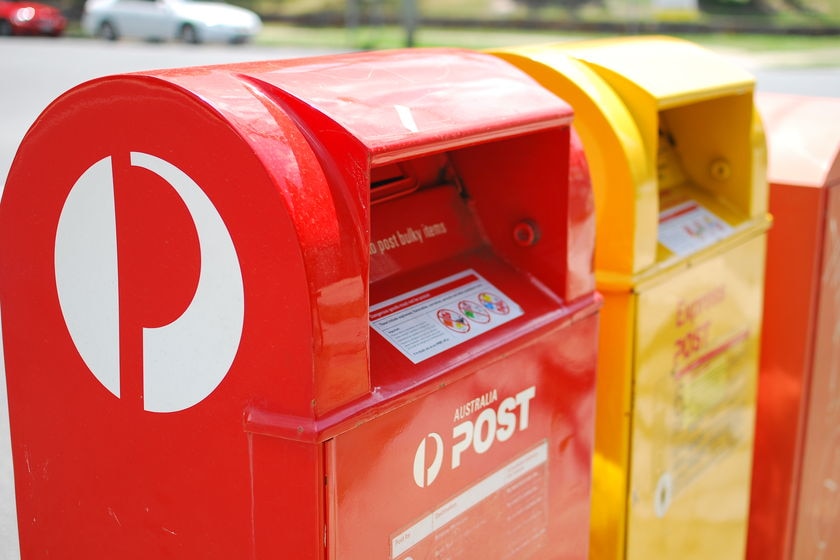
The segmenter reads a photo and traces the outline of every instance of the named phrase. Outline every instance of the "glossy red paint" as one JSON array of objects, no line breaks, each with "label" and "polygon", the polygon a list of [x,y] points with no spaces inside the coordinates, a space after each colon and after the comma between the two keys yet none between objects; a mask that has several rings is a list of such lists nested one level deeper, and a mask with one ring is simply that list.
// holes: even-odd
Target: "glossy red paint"
[{"label": "glossy red paint", "polygon": [[840,410],[840,347],[837,340],[840,317],[840,193],[840,131],[835,124],[840,116],[840,100],[760,93],[757,100],[768,137],[770,209],[775,221],[768,238],[765,314],[758,398],[754,468],[747,558],[751,560],[833,558],[840,555]]},{"label": "glossy red paint", "polygon": [[[489,55],[447,49],[360,53],[331,57],[160,71],[102,78],[77,87],[54,102],[30,129],[14,161],[0,208],[0,260],[0,293],[22,553],[24,558],[185,558],[404,559],[432,543],[465,542],[465,523],[477,538],[455,558],[502,557],[503,547],[523,547],[540,559],[586,559],[598,305],[591,268],[594,217],[587,167],[571,126],[571,108],[514,68]],[[411,359],[371,326],[369,307],[433,284],[438,298],[479,277],[497,293],[464,304],[478,336],[451,346],[436,334],[422,359]],[[458,513],[414,545],[397,533],[443,508]],[[513,234],[524,220],[534,226],[538,242],[522,245]],[[209,312],[179,331],[196,307],[209,296]],[[526,507],[511,498],[526,491],[543,493]],[[465,423],[473,422],[468,451],[463,446]],[[476,510],[452,499],[470,497]]]}]

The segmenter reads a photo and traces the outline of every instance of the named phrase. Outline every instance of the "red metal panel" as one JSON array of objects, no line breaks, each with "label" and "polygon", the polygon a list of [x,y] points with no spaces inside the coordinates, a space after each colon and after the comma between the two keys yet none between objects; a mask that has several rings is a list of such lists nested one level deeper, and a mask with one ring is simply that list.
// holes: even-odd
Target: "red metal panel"
[{"label": "red metal panel", "polygon": [[373,163],[378,164],[471,143],[479,143],[505,136],[543,130],[571,122],[571,113],[558,113],[553,103],[536,91],[528,79],[511,66],[500,66],[482,54],[458,50],[438,49],[433,57],[418,56],[418,50],[395,51],[384,57],[379,53],[357,53],[349,57],[326,57],[301,61],[278,62],[283,71],[266,71],[258,64],[241,68],[248,81],[268,95],[284,99],[292,97],[302,100],[336,122],[369,150]]},{"label": "red metal panel", "polygon": [[806,416],[806,430],[801,443],[802,471],[796,513],[796,528],[793,558],[798,559],[814,558],[827,559],[840,556],[840,193],[836,187],[828,190],[823,248],[821,258],[821,272],[817,279],[819,290],[818,310],[815,324],[816,334]]},{"label": "red metal panel", "polygon": [[840,100],[768,94],[762,94],[756,99],[768,136],[768,177],[771,183],[770,209],[775,221],[768,238],[765,314],[756,424],[756,437],[748,551],[748,559],[831,558],[839,553],[835,535],[840,531],[840,493],[833,489],[840,478],[840,463],[836,454],[840,441],[835,433],[838,420],[834,405],[840,389],[835,375],[838,361],[835,333],[840,311],[836,273],[838,207],[836,189],[840,175],[840,132],[834,124],[840,113]]},{"label": "red metal panel", "polygon": [[798,481],[797,475],[805,410],[808,402],[809,374],[812,366],[818,291],[816,280],[819,274],[823,227],[824,190],[772,184],[770,190],[770,210],[774,217],[774,224],[768,234],[768,250],[765,286],[764,327],[762,333],[759,386],[756,417],[756,431],[747,558],[754,559],[786,558],[791,545]]},{"label": "red metal panel", "polygon": [[[253,402],[292,402],[306,393],[305,379],[295,380],[312,362],[310,298],[295,232],[274,179],[256,154],[220,116],[155,79],[108,79],[77,88],[48,109],[28,135],[15,160],[0,207],[0,253],[5,263],[2,272],[3,331],[23,558],[181,558],[201,556],[235,558],[252,553],[250,450],[242,426],[243,409]],[[159,176],[128,161],[131,153],[160,154],[199,185],[223,219],[235,246],[248,303],[238,353],[224,379],[201,404],[170,413],[150,413],[140,355],[143,330],[175,320],[189,302],[184,296],[197,281],[197,226],[191,225],[186,207]],[[118,292],[119,323],[114,330],[103,326],[107,293],[93,293],[87,316],[105,331],[94,342],[104,353],[113,334],[120,335],[118,393],[97,382],[94,372],[104,377],[103,366],[91,363],[67,330],[66,313],[57,296],[56,232],[68,193],[92,165],[110,156],[113,186],[116,214],[114,238],[127,253],[120,256],[120,279],[130,271],[141,275]],[[255,100],[241,99],[242,108],[268,119]],[[278,155],[293,159],[291,144],[275,146]],[[85,245],[105,239],[95,236],[72,250],[81,259]],[[99,213],[92,211],[81,218],[92,223]],[[95,268],[94,274],[106,277],[111,271]],[[146,232],[149,244],[137,241]],[[267,341],[283,340],[282,348]]]},{"label": "red metal panel", "polygon": [[598,329],[594,315],[564,328],[546,325],[527,347],[496,363],[482,361],[464,366],[460,372],[431,398],[420,399],[335,438],[330,455],[330,478],[336,486],[331,505],[339,522],[329,537],[334,540],[335,558],[360,559],[448,558],[452,560],[482,558],[530,558],[585,559],[588,537],[589,476],[592,441],[591,416],[593,412],[594,355],[585,350]]},{"label": "red metal panel", "polygon": [[840,147],[837,128],[831,117],[836,114],[839,101],[835,98],[814,97],[769,93],[761,93],[757,98],[757,105],[769,131],[768,138],[770,154],[768,158],[768,174],[772,183],[814,187],[821,187],[833,185],[840,181]]}]

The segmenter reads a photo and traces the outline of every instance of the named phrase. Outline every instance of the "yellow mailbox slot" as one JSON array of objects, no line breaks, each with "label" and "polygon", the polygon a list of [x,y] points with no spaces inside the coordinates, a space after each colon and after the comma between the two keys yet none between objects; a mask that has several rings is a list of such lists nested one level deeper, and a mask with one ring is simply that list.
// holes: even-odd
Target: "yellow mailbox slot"
[{"label": "yellow mailbox slot", "polygon": [[753,105],[754,77],[701,47],[675,38],[649,37],[506,49],[493,53],[522,68],[574,107],[576,128],[584,144],[595,192],[597,224],[596,275],[605,303],[601,318],[590,559],[598,560],[628,559],[733,560],[743,558],[746,538],[758,351],[764,278],[765,235],[768,225],[764,134]]}]

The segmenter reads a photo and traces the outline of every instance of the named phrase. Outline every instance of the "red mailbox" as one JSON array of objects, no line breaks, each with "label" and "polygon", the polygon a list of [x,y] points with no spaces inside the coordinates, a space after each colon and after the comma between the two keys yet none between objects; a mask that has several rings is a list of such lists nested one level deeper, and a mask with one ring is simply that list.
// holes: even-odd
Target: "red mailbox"
[{"label": "red mailbox", "polygon": [[333,559],[505,558],[584,559],[587,555],[598,297],[592,289],[593,201],[583,154],[571,130],[571,108],[514,68],[492,56],[455,50],[413,50],[151,72],[103,78],[81,85],[54,101],[29,131],[13,163],[0,209],[0,291],[22,558]]},{"label": "red mailbox", "polygon": [[840,127],[840,99],[805,97],[764,93],[757,97],[757,105],[764,120],[768,139],[770,207],[775,222],[768,238],[765,314],[758,397],[753,485],[747,558],[751,560],[828,559],[840,558],[840,343]]}]

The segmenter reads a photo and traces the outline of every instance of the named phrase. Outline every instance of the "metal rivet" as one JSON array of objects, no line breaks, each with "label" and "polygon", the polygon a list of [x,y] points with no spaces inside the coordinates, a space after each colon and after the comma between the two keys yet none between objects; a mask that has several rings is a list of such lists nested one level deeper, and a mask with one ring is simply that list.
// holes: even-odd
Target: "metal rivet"
[{"label": "metal rivet", "polygon": [[513,229],[513,238],[516,244],[522,247],[534,246],[539,241],[540,233],[536,223],[530,220],[522,220],[515,225]]},{"label": "metal rivet", "polygon": [[729,162],[723,159],[719,159],[712,162],[710,168],[710,174],[712,178],[719,181],[723,181],[729,179],[732,171]]}]

